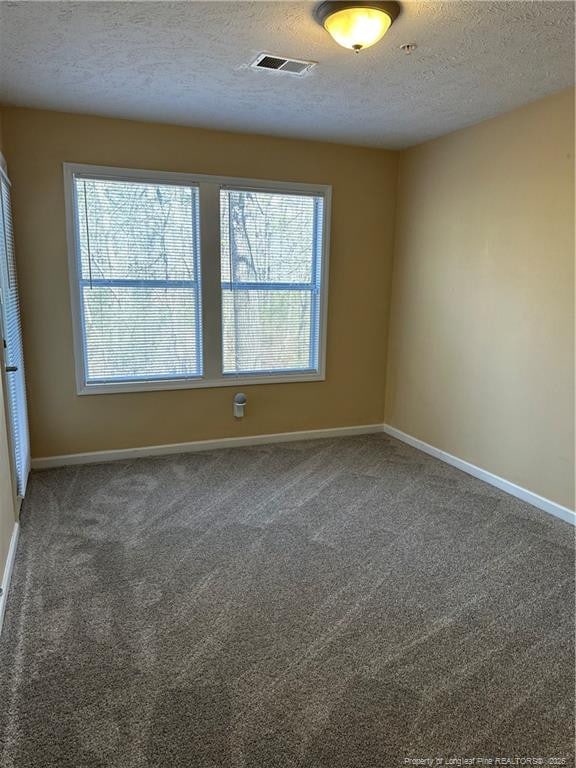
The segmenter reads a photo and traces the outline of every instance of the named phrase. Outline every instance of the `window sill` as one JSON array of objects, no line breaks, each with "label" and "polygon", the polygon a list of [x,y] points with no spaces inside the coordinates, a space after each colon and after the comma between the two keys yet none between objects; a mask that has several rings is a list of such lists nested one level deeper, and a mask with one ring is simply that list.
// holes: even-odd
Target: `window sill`
[{"label": "window sill", "polygon": [[326,380],[323,372],[313,371],[306,371],[301,373],[281,373],[277,375],[253,374],[236,375],[232,374],[224,374],[221,378],[213,379],[198,378],[167,380],[114,383],[84,384],[78,387],[77,392],[78,396],[92,395],[133,393],[151,391],[229,387],[310,382]]}]

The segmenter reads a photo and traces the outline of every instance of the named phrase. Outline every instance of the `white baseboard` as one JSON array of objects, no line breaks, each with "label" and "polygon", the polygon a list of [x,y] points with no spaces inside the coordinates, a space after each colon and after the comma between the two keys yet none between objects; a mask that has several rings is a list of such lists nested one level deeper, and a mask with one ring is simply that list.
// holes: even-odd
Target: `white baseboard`
[{"label": "white baseboard", "polygon": [[365,425],[267,434],[252,436],[233,437],[144,447],[63,455],[32,459],[31,465],[33,469],[45,469],[71,465],[99,463],[137,458],[141,457],[207,451],[218,449],[253,446],[265,444],[351,436],[382,432],[382,424]]},{"label": "white baseboard", "polygon": [[424,442],[387,424],[371,424],[365,425],[269,434],[215,439],[172,444],[54,456],[32,459],[32,469],[45,469],[73,465],[99,463],[150,456],[156,456],[277,443],[378,433],[385,433],[410,445],[550,514],[576,525],[576,513],[569,509],[492,473]]},{"label": "white baseboard", "polygon": [[469,474],[495,487],[571,524],[576,526],[576,513],[568,508],[530,491],[488,471],[422,441],[389,425],[383,424],[383,431],[387,434]]},{"label": "white baseboard", "polygon": [[19,533],[19,525],[16,521],[14,525],[6,562],[4,569],[1,586],[2,590],[0,597],[0,635],[1,633],[4,616],[9,590],[11,578],[15,560]]}]

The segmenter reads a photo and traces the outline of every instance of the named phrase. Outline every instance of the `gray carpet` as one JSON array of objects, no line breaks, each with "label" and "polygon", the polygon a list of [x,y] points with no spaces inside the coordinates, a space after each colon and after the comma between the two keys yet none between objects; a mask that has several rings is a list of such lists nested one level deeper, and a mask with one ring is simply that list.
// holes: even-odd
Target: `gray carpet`
[{"label": "gray carpet", "polygon": [[568,525],[383,435],[222,451],[33,473],[23,512],[20,546],[0,649],[2,768],[180,768],[392,768],[430,757],[556,757],[573,766],[574,616],[573,531]]}]

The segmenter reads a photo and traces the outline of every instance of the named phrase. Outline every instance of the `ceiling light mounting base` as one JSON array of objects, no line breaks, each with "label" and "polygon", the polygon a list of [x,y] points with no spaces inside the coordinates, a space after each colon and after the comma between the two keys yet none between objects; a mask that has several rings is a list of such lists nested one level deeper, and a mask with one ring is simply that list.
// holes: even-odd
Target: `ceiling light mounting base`
[{"label": "ceiling light mounting base", "polygon": [[315,20],[324,27],[337,43],[356,52],[373,45],[381,39],[400,13],[401,5],[393,0],[384,1],[374,0],[325,0],[316,6],[313,13]]},{"label": "ceiling light mounting base", "polygon": [[368,8],[382,11],[389,15],[393,22],[399,16],[401,9],[400,3],[393,0],[380,1],[378,0],[326,0],[317,4],[313,12],[314,18],[322,27],[327,17],[337,12],[354,8]]}]

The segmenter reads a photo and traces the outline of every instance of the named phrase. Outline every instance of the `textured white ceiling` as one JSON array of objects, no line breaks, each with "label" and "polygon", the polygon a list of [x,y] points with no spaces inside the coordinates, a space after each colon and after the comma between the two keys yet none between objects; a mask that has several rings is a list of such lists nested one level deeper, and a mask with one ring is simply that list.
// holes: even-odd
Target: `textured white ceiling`
[{"label": "textured white ceiling", "polygon": [[[46,2],[0,1],[0,103],[295,137],[310,138],[395,148],[408,146],[479,121],[571,85],[574,80],[574,3],[541,1],[404,2],[402,14],[380,44],[357,55],[340,47],[312,19],[313,2],[201,2],[194,0],[179,2]],[[248,64],[261,51],[320,62],[315,69],[303,79],[248,69]],[[400,44],[416,42],[419,48],[409,57],[399,49]]]}]

